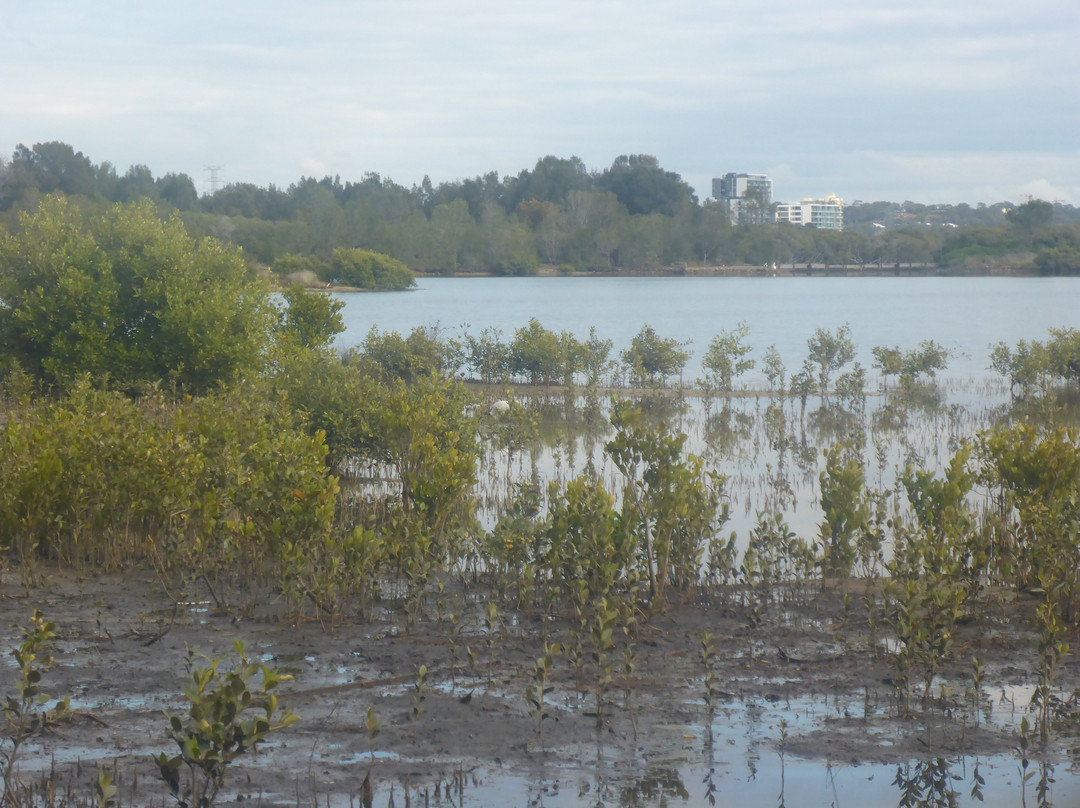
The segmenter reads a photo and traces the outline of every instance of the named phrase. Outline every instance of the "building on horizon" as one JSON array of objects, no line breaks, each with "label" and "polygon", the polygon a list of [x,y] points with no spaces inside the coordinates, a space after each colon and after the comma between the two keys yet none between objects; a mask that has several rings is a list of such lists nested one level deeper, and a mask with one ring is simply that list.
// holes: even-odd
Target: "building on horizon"
[{"label": "building on horizon", "polygon": [[822,199],[805,199],[795,203],[781,203],[776,206],[775,216],[776,222],[787,222],[798,225],[838,231],[843,231],[843,200],[830,192]]},{"label": "building on horizon", "polygon": [[772,220],[772,200],[773,182],[768,176],[761,174],[739,173],[732,172],[712,180],[712,195],[714,199],[724,201],[727,205],[732,224],[763,224]]}]

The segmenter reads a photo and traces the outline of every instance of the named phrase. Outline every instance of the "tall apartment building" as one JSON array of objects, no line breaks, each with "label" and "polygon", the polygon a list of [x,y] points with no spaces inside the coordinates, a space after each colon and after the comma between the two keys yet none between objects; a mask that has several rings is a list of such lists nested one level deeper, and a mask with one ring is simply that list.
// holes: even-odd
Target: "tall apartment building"
[{"label": "tall apartment building", "polygon": [[775,215],[776,221],[784,221],[803,226],[811,226],[821,229],[843,231],[843,200],[834,194],[829,194],[823,199],[807,199],[794,203],[782,203],[777,205]]},{"label": "tall apartment building", "polygon": [[732,224],[743,223],[760,224],[770,220],[773,182],[767,175],[731,172],[712,180],[712,198],[727,202]]}]

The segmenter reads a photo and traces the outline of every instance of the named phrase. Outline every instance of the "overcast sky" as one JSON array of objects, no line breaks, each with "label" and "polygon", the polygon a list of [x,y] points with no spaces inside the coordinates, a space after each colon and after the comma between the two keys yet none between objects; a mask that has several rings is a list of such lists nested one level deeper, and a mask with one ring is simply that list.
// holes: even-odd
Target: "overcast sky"
[{"label": "overcast sky", "polygon": [[516,174],[545,155],[580,157],[591,170],[604,169],[620,154],[650,153],[708,197],[711,178],[729,171],[770,174],[778,201],[836,193],[848,201],[988,202],[1031,196],[1080,204],[1080,9],[1073,0],[774,1],[646,0],[366,0],[358,2],[254,0],[166,2],[11,0],[0,4],[0,155],[8,160],[16,145],[59,140],[123,173],[132,164],[146,164],[155,175],[184,171],[208,191],[211,166],[221,166],[220,180],[287,186],[303,176],[339,175],[344,182],[374,171],[409,187],[429,175],[434,183],[487,173]]}]

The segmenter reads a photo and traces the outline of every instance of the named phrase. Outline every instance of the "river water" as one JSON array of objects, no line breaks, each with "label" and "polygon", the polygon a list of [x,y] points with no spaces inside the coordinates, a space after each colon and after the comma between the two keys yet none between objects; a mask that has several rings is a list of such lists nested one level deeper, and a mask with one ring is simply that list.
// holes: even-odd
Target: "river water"
[{"label": "river water", "polygon": [[[950,350],[949,366],[938,378],[941,400],[932,408],[903,412],[903,431],[871,430],[887,400],[871,395],[864,412],[850,418],[840,409],[811,396],[805,411],[792,398],[780,404],[789,447],[800,446],[800,457],[783,456],[773,438],[762,440],[766,420],[776,428],[776,401],[755,397],[716,402],[690,398],[673,426],[689,435],[688,450],[704,456],[729,479],[733,529],[743,545],[759,510],[779,508],[797,533],[813,538],[820,520],[817,484],[820,454],[856,422],[868,431],[868,485],[891,487],[897,471],[909,463],[932,470],[944,468],[958,444],[989,425],[1009,402],[1008,384],[989,370],[991,345],[1001,341],[1013,347],[1019,340],[1046,340],[1049,327],[1080,327],[1080,278],[990,277],[872,277],[859,278],[753,277],[721,278],[663,277],[423,278],[415,291],[341,294],[346,331],[338,339],[342,349],[359,344],[371,327],[405,334],[417,326],[439,327],[441,339],[494,326],[506,342],[534,316],[550,331],[570,331],[583,340],[594,325],[599,336],[614,342],[614,359],[646,322],[662,336],[686,342],[692,354],[682,380],[691,385],[702,373],[699,359],[716,333],[747,323],[749,344],[758,363],[770,345],[776,345],[790,374],[802,365],[813,331],[849,325],[859,361],[869,372],[868,393],[879,390],[870,350],[880,344],[910,350],[929,338]],[[590,458],[612,491],[621,487],[603,457],[603,435],[599,442],[551,441],[499,464],[489,456],[488,490],[509,491],[513,482],[564,480],[579,473]],[[763,389],[767,382],[757,368],[736,380],[736,387]],[[786,477],[792,498],[778,506],[772,494],[779,476]]]},{"label": "river water", "polygon": [[[1049,327],[1080,327],[1080,278],[992,277],[874,277],[856,278],[756,277],[720,278],[666,277],[596,278],[588,277],[421,279],[418,288],[407,292],[342,294],[346,330],[338,342],[342,348],[358,344],[371,327],[405,333],[417,326],[439,326],[443,334],[454,337],[466,324],[473,334],[489,326],[501,329],[506,341],[533,316],[552,331],[567,330],[584,339],[593,325],[601,338],[613,340],[616,355],[647,322],[659,335],[689,342],[692,355],[684,376],[687,383],[700,375],[700,359],[714,335],[746,322],[754,358],[760,360],[769,345],[775,345],[790,372],[799,368],[807,353],[806,342],[819,327],[830,331],[849,323],[859,362],[869,370],[872,364],[871,348],[882,345],[913,349],[923,340],[933,340],[952,352],[947,377],[977,379],[987,377],[991,344],[1003,342],[1012,346],[1020,339],[1045,341]],[[743,385],[760,385],[765,377],[750,372],[742,379]]]}]

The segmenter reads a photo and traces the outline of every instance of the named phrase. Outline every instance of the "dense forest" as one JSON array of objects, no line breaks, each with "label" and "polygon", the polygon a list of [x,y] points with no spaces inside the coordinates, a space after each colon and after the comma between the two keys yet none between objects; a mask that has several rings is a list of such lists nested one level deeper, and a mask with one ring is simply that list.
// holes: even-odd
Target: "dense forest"
[{"label": "dense forest", "polygon": [[[397,261],[417,271],[446,274],[471,271],[504,274],[533,274],[543,267],[572,272],[775,264],[880,267],[919,263],[972,271],[1015,270],[1054,274],[1080,273],[1080,211],[1073,206],[1031,199],[973,206],[883,202],[857,203],[846,206],[844,233],[776,223],[740,226],[732,224],[724,201],[697,199],[692,187],[649,155],[620,155],[604,170],[589,170],[580,159],[548,156],[512,177],[492,173],[433,185],[429,179],[410,189],[372,172],[356,180],[303,177],[286,189],[238,182],[201,196],[190,175],[169,173],[156,178],[148,167],[136,164],[122,174],[109,162],[96,163],[67,144],[52,142],[17,147],[9,161],[0,161],[0,227],[17,228],[17,212],[35,209],[42,195],[57,193],[79,198],[84,208],[149,198],[162,210],[178,210],[189,232],[242,247],[246,256],[285,275],[309,269],[325,281],[377,286],[377,276],[400,272]],[[371,267],[371,252],[395,259],[390,268]]]}]

